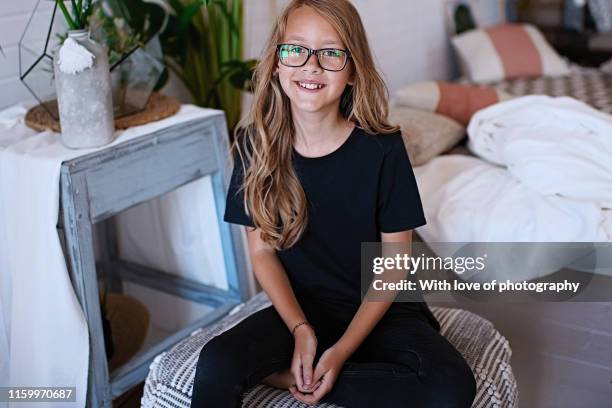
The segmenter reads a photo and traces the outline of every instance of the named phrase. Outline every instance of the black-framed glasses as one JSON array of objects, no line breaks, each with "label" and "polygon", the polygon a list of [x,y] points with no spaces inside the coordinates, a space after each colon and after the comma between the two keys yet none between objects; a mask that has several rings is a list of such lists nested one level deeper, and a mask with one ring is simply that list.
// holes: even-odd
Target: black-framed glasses
[{"label": "black-framed glasses", "polygon": [[313,49],[303,46],[295,44],[277,44],[277,54],[280,61],[283,65],[290,67],[301,67],[305,65],[309,59],[311,55],[315,54],[321,68],[328,71],[342,71],[345,67],[348,60],[351,56],[349,51],[341,49],[331,48]]}]

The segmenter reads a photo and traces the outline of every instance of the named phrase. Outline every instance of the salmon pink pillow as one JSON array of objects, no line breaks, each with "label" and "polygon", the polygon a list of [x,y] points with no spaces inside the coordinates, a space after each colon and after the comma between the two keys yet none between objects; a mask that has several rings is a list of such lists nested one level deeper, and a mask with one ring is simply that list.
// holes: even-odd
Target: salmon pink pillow
[{"label": "salmon pink pillow", "polygon": [[449,117],[466,126],[474,113],[483,108],[498,102],[514,97],[509,94],[491,87],[474,86],[441,81],[429,81],[410,85],[401,89],[395,94],[394,105],[434,112]]}]

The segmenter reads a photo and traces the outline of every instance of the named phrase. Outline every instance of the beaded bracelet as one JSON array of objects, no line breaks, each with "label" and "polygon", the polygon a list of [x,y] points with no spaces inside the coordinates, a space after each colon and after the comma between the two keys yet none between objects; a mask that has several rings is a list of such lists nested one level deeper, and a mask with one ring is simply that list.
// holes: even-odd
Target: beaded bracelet
[{"label": "beaded bracelet", "polygon": [[292,335],[295,336],[295,332],[296,328],[300,326],[301,325],[306,324],[312,328],[314,329],[314,328],[308,321],[304,320],[296,324],[292,330]]}]

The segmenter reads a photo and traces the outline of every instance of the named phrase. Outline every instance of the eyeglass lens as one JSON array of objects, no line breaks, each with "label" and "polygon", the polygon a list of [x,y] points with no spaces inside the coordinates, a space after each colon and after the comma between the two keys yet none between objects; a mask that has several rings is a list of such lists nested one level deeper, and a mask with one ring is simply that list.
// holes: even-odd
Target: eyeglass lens
[{"label": "eyeglass lens", "polygon": [[[308,49],[302,46],[290,45],[281,45],[279,55],[282,63],[287,66],[296,67],[303,66],[308,58],[309,54]],[[336,71],[342,69],[346,63],[347,53],[342,50],[334,49],[324,49],[318,51],[317,56],[320,64],[323,69]]]}]

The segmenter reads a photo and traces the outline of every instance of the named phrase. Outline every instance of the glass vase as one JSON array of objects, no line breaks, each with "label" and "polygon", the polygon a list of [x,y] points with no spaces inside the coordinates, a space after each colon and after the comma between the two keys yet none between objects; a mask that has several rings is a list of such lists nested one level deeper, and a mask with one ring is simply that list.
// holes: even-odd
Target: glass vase
[{"label": "glass vase", "polygon": [[59,113],[61,132],[61,140],[63,145],[73,149],[98,147],[111,143],[114,139],[114,125],[111,81],[107,53],[104,47],[91,39],[88,30],[72,30],[68,32],[68,37],[86,50],[77,49],[76,54],[93,57],[91,65],[76,72],[66,72],[66,64],[64,60],[64,69],[60,68],[61,52],[56,52],[54,60],[54,71]]}]

